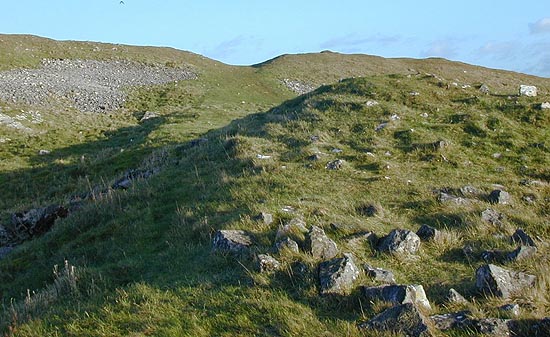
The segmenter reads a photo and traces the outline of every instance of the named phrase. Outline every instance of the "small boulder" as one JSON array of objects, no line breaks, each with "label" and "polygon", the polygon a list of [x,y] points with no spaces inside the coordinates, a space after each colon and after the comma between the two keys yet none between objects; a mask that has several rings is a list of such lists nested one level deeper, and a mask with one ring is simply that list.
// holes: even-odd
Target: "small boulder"
[{"label": "small boulder", "polygon": [[273,223],[273,215],[269,213],[263,212],[262,212],[257,215],[253,217],[253,220],[261,222],[266,225],[271,225],[269,224]]},{"label": "small boulder", "polygon": [[468,304],[469,302],[466,298],[453,288],[450,288],[447,296],[447,300],[449,303],[462,304]]},{"label": "small boulder", "polygon": [[511,327],[513,323],[510,319],[486,318],[483,319],[475,320],[469,320],[466,325],[466,327],[474,331],[483,335],[497,337],[508,337],[512,335]]},{"label": "small boulder", "polygon": [[521,96],[536,97],[537,95],[537,88],[536,86],[524,85],[520,85],[519,91],[519,95]]},{"label": "small boulder", "polygon": [[396,282],[394,274],[390,271],[381,268],[377,268],[367,264],[364,264],[364,269],[367,275],[368,276],[372,278],[376,281],[382,282],[388,284],[396,284]]},{"label": "small boulder", "polygon": [[460,188],[460,192],[465,196],[471,196],[476,197],[482,194],[482,191],[481,191],[477,188],[471,185],[466,185]]},{"label": "small boulder", "polygon": [[490,194],[488,198],[489,202],[493,203],[494,204],[508,204],[511,202],[511,198],[509,193],[503,190],[498,189],[494,189]]},{"label": "small boulder", "polygon": [[217,252],[242,253],[246,252],[252,244],[252,239],[245,231],[239,230],[218,230],[214,236],[213,241],[213,251]]},{"label": "small boulder", "polygon": [[446,192],[440,190],[437,200],[442,203],[453,203],[457,205],[467,205],[471,203],[471,199],[464,198],[462,197],[458,197]]},{"label": "small boulder", "polygon": [[505,304],[507,305],[503,305],[498,308],[499,311],[509,316],[514,317],[518,317],[520,314],[520,306],[517,304]]},{"label": "small boulder", "polygon": [[365,298],[369,301],[377,300],[397,304],[412,303],[427,310],[431,310],[431,306],[426,296],[424,289],[422,285],[381,285],[383,286],[370,287],[362,286],[362,292]]},{"label": "small boulder", "polygon": [[159,114],[155,112],[150,111],[146,111],[148,112],[145,112],[140,120],[140,122],[143,122],[147,120],[159,117]]},{"label": "small boulder", "polygon": [[360,273],[358,268],[355,264],[351,254],[344,254],[344,258],[338,258],[322,262],[319,267],[319,271],[320,291],[321,295],[345,295],[351,291],[355,282],[359,276]]},{"label": "small boulder", "polygon": [[532,238],[526,233],[523,229],[519,228],[514,233],[511,238],[513,242],[518,243],[523,245],[536,247],[536,245]]},{"label": "small boulder", "polygon": [[20,240],[25,240],[47,232],[54,224],[57,219],[66,217],[69,213],[68,209],[60,205],[53,205],[46,207],[33,209],[26,211],[13,213],[11,219],[14,231],[14,235]]},{"label": "small boulder", "polygon": [[478,268],[476,272],[476,286],[479,291],[492,295],[504,298],[507,298],[527,287],[533,286],[536,280],[536,276],[520,272],[511,271],[491,264],[487,264]]},{"label": "small boulder", "polygon": [[308,231],[305,223],[302,219],[298,218],[294,218],[287,222],[283,225],[278,228],[276,235],[276,240],[278,241],[283,238],[288,237],[292,238],[294,241],[303,243],[305,235]]},{"label": "small boulder", "polygon": [[294,253],[299,253],[299,247],[297,242],[293,240],[288,237],[286,237],[276,243],[276,248],[279,254],[283,253],[286,249],[287,250]]},{"label": "small boulder", "polygon": [[388,309],[377,315],[370,320],[366,322],[359,324],[358,328],[362,330],[368,330],[387,331],[410,337],[423,337],[434,336],[430,331],[428,318],[414,305],[410,303],[406,303]]},{"label": "small boulder", "polygon": [[327,236],[322,228],[316,226],[312,226],[307,236],[307,245],[310,251],[314,258],[324,260],[334,258],[338,253],[338,249],[336,243]]},{"label": "small boulder", "polygon": [[533,257],[536,253],[537,252],[537,248],[532,246],[527,246],[521,245],[515,250],[507,254],[506,259],[509,261],[517,261]]},{"label": "small boulder", "polygon": [[550,102],[543,102],[542,104],[541,102],[540,109],[542,110],[546,109],[550,109]]},{"label": "small boulder", "polygon": [[378,246],[378,250],[392,253],[396,253],[415,254],[420,247],[420,239],[418,235],[411,231],[399,229],[396,229],[391,232],[385,237],[381,239]]},{"label": "small boulder", "polygon": [[421,240],[422,241],[426,241],[437,240],[441,234],[439,230],[435,229],[435,228],[425,224],[424,223],[416,233]]},{"label": "small boulder", "polygon": [[501,226],[502,222],[505,218],[504,214],[488,208],[481,213],[481,219],[486,222],[497,226]]},{"label": "small boulder", "polygon": [[436,328],[442,331],[450,330],[451,329],[460,328],[466,325],[469,320],[469,316],[471,315],[471,311],[460,311],[460,312],[435,315],[430,316],[430,318]]},{"label": "small boulder", "polygon": [[261,254],[257,256],[259,270],[263,273],[269,273],[275,271],[279,269],[281,265],[279,261],[269,255],[265,254]]},{"label": "small boulder", "polygon": [[340,159],[336,159],[338,160],[331,161],[326,164],[325,168],[329,170],[337,170],[341,169],[344,163],[344,160]]},{"label": "small boulder", "polygon": [[490,89],[489,88],[486,84],[482,84],[479,89],[480,93],[487,95],[490,93]]}]

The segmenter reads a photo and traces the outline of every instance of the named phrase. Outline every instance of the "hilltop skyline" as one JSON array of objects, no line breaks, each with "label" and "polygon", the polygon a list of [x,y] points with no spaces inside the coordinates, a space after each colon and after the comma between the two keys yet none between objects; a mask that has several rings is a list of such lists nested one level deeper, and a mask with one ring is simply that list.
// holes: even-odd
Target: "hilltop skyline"
[{"label": "hilltop skyline", "polygon": [[512,70],[550,78],[550,8],[541,1],[521,7],[516,2],[504,1],[497,6],[468,0],[453,4],[444,4],[432,0],[413,3],[399,0],[389,4],[381,3],[373,4],[352,0],[337,4],[327,1],[304,1],[297,3],[286,0],[272,3],[258,3],[247,0],[224,3],[209,0],[195,3],[183,3],[172,0],[159,3],[143,0],[88,2],[51,1],[45,2],[32,0],[25,2],[9,2],[4,5],[6,15],[0,23],[0,33],[17,34],[31,34],[61,40],[83,40],[138,45],[167,46],[190,51],[230,64],[247,65],[259,63],[282,54],[316,52],[327,50],[344,53],[356,53],[376,55],[384,57],[408,57],[415,58],[440,57],[486,67]]}]

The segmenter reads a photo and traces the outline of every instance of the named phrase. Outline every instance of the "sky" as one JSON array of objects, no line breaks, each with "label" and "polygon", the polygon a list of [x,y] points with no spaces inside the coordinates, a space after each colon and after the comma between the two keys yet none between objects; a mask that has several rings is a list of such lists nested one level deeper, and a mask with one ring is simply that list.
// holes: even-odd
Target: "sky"
[{"label": "sky", "polygon": [[517,1],[475,0],[450,1],[444,0],[398,0],[380,1],[358,0],[289,0],[269,1],[237,0],[227,1],[201,0],[124,0],[123,4],[118,0],[3,0],[0,24],[0,33],[15,34],[31,34],[61,40],[83,40],[137,45],[166,46],[194,52],[229,64],[248,65],[262,62],[282,54],[316,52],[327,50],[344,53],[358,53],[390,57],[408,57],[415,58],[438,57],[494,68],[511,70],[550,78],[550,2],[546,0]]}]

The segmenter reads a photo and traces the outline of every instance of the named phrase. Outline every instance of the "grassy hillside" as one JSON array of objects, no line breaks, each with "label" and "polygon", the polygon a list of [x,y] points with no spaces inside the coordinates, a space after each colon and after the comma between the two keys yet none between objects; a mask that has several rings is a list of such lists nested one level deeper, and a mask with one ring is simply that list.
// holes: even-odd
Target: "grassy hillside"
[{"label": "grassy hillside", "polygon": [[[319,263],[307,252],[277,254],[273,246],[278,226],[296,218],[323,228],[343,252],[352,252],[361,263],[369,263],[393,271],[399,284],[423,284],[436,314],[464,308],[446,302],[448,288],[455,288],[472,301],[466,307],[480,317],[503,316],[496,308],[506,301],[476,293],[474,272],[483,262],[477,254],[486,249],[515,249],[507,238],[520,226],[540,243],[536,257],[506,265],[510,269],[526,271],[538,277],[537,285],[512,299],[522,306],[521,320],[550,316],[549,280],[550,200],[550,113],[539,108],[541,102],[550,101],[550,80],[439,60],[391,60],[359,55],[320,54],[284,56],[253,67],[232,67],[181,51],[85,43],[47,41],[39,38],[1,35],[0,69],[38,65],[40,58],[126,58],[141,62],[192,66],[200,76],[197,80],[133,90],[124,110],[111,114],[90,114],[0,103],[1,112],[12,117],[39,109],[44,120],[29,135],[0,125],[1,137],[10,139],[0,145],[1,224],[8,224],[11,212],[68,201],[72,196],[109,186],[128,169],[154,167],[156,175],[135,182],[128,190],[111,190],[86,202],[42,236],[18,246],[0,262],[0,291],[4,307],[1,326],[5,334],[19,336],[305,336],[364,335],[355,325],[379,312],[384,304],[365,302],[358,290],[341,297],[320,297],[316,271]],[[424,223],[442,230],[442,239],[423,245],[416,258],[379,253],[367,244],[354,245],[348,241],[351,234],[372,230],[381,237],[394,228],[417,230]],[[211,238],[217,229],[243,229],[254,235],[255,244],[249,257],[212,253]],[[437,189],[452,193],[469,184],[481,192],[467,203],[439,202]],[[283,263],[275,274],[260,274],[253,259],[257,253],[270,253]],[[298,98],[280,82],[284,77],[322,87]],[[510,205],[490,204],[485,196],[499,185],[513,196]],[[481,212],[490,207],[506,216],[499,226],[481,220]],[[539,98],[516,97],[520,82],[539,86]],[[271,225],[253,219],[260,211],[275,215]],[[157,111],[160,118],[138,122],[145,111]],[[326,170],[326,164],[339,158],[344,162],[339,170]],[[476,87],[487,82],[493,93],[483,96]],[[363,209],[373,204],[380,212],[368,217]],[[376,284],[363,274],[357,285]],[[463,254],[464,245],[473,246],[474,257]],[[51,150],[50,155],[38,156],[39,149]]]}]

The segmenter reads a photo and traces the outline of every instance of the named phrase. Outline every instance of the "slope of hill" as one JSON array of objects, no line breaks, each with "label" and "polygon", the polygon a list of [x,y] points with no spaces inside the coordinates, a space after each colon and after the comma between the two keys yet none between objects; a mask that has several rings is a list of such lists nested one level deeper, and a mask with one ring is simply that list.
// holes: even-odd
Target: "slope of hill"
[{"label": "slope of hill", "polygon": [[[232,67],[191,54],[172,50],[44,40],[39,38],[1,35],[1,69],[38,65],[42,58],[121,60],[193,70],[198,78],[154,87],[128,89],[126,105],[115,112],[98,114],[67,109],[0,102],[1,113],[33,131],[27,132],[1,124],[0,173],[2,239],[9,243],[0,264],[0,289],[4,306],[1,325],[7,335],[132,336],[279,336],[386,335],[357,327],[390,306],[386,302],[368,297],[362,288],[381,284],[363,270],[366,264],[392,271],[398,284],[423,286],[433,315],[468,310],[470,318],[466,328],[434,333],[475,336],[486,317],[514,318],[512,330],[524,335],[533,334],[533,323],[550,314],[549,281],[550,156],[548,148],[550,113],[540,105],[550,100],[550,80],[440,60],[385,59],[367,56],[326,53],[311,55],[288,55],[251,67]],[[325,289],[319,278],[320,265],[334,256],[317,256],[308,233],[312,225],[323,229],[337,247],[336,258],[351,253],[359,272],[349,288],[337,295],[320,295]],[[476,270],[489,263],[536,276],[536,282],[507,296],[484,293],[476,286]],[[387,253],[380,245],[393,229],[417,231],[425,223],[440,232],[434,240],[422,242],[413,254]],[[68,215],[58,219],[48,231],[15,236],[22,210],[37,209],[54,204],[68,209]],[[238,253],[214,251],[211,243],[221,230],[242,230],[251,237],[252,247]],[[509,238],[521,227],[538,247],[524,258],[511,254],[520,243]],[[258,270],[259,254],[270,254],[281,264],[269,273]],[[317,89],[298,97],[284,85],[284,79]],[[517,96],[518,84],[537,85],[538,97]],[[451,303],[446,296],[451,287],[466,297],[468,303]],[[278,250],[276,243],[289,236],[300,248]],[[511,302],[520,306],[519,317],[498,308]],[[140,121],[146,111],[155,112],[157,117]],[[488,95],[478,90],[482,83],[490,88]]]}]

